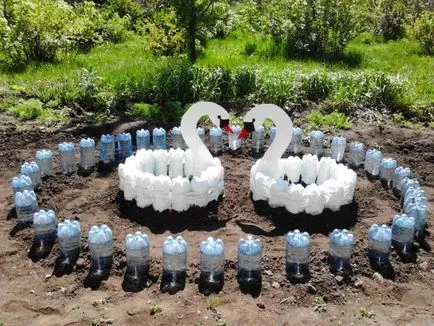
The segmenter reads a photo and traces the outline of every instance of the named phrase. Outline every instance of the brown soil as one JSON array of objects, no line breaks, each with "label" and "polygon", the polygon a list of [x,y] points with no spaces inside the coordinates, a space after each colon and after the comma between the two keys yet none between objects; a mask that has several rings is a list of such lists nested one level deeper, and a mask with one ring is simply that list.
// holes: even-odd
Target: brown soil
[{"label": "brown soil", "polygon": [[[249,195],[248,181],[250,168],[256,159],[248,154],[247,146],[239,153],[224,153],[221,159],[225,169],[225,196],[220,204],[211,205],[206,209],[194,209],[182,214],[168,213],[156,214],[149,210],[137,211],[120,200],[116,170],[94,173],[88,176],[58,174],[45,180],[38,193],[39,207],[55,209],[59,220],[70,218],[80,220],[83,236],[81,257],[71,274],[58,277],[53,274],[59,251],[56,243],[47,259],[35,262],[27,257],[33,238],[32,229],[14,230],[15,223],[10,181],[23,161],[32,159],[39,148],[52,148],[56,154],[56,144],[62,140],[77,141],[83,133],[63,130],[49,131],[33,129],[19,130],[12,124],[5,123],[0,130],[0,207],[1,211],[0,238],[0,324],[11,325],[124,325],[128,324],[155,325],[212,325],[216,324],[243,325],[339,324],[422,325],[434,324],[434,259],[429,249],[434,245],[434,236],[428,232],[426,244],[416,244],[416,258],[405,264],[393,251],[390,258],[394,273],[383,279],[378,277],[370,267],[366,253],[368,228],[374,223],[391,223],[391,219],[400,209],[397,198],[389,191],[383,189],[378,181],[369,181],[362,171],[358,171],[358,184],[354,203],[335,214],[328,212],[314,218],[307,216],[292,216],[281,210],[271,210],[264,203],[254,204]],[[387,125],[381,135],[377,127],[361,124],[344,133],[351,140],[357,140],[380,147],[386,155],[396,158],[403,165],[410,166],[423,185],[429,199],[430,210],[434,212],[434,133],[430,131],[415,131]],[[106,223],[113,229],[115,237],[115,262],[109,278],[96,289],[83,287],[89,268],[89,256],[86,239],[89,228],[95,223]],[[152,261],[151,276],[145,289],[137,293],[126,292],[121,288],[126,262],[123,249],[123,240],[126,234],[137,230],[145,232],[150,236]],[[161,244],[169,233],[181,233],[189,244],[189,267],[186,289],[174,295],[160,293],[159,284],[161,277]],[[263,282],[259,297],[241,293],[236,278],[236,243],[246,232],[261,237],[265,247],[263,262]],[[226,267],[224,289],[218,295],[206,296],[199,293],[197,284],[199,263],[198,247],[201,240],[211,235],[222,238],[226,245]],[[292,284],[285,279],[284,256],[284,234],[295,227],[312,234],[311,279],[305,284]],[[328,244],[327,235],[333,228],[348,227],[357,238],[355,251],[352,261],[353,273],[349,279],[341,280],[330,273],[326,260]],[[93,136],[100,135],[102,128],[86,128],[86,133]],[[138,127],[129,124],[105,127],[119,130]],[[161,307],[161,311],[151,315],[150,307]],[[323,298],[327,305],[320,305],[317,297]],[[431,213],[428,231],[434,222]]]}]

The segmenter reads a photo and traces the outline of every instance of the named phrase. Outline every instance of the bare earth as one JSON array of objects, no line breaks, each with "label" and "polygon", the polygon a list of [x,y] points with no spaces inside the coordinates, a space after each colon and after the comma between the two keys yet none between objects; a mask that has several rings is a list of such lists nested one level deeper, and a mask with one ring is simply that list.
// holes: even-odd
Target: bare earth
[{"label": "bare earth", "polygon": [[[38,194],[39,208],[54,208],[59,220],[67,218],[80,220],[83,236],[81,257],[72,274],[59,277],[52,275],[59,252],[56,244],[47,259],[35,262],[28,258],[28,251],[31,246],[33,234],[31,229],[13,232],[15,221],[10,182],[22,162],[33,159],[38,148],[51,148],[57,156],[56,145],[61,140],[78,141],[84,133],[61,130],[49,132],[31,128],[19,131],[13,123],[4,122],[0,130],[0,240],[0,325],[125,325],[129,324],[152,325],[299,325],[349,324],[364,325],[434,325],[434,259],[430,249],[434,244],[432,229],[434,216],[430,215],[426,244],[416,244],[416,259],[405,264],[392,250],[391,259],[394,273],[387,278],[382,279],[374,275],[366,255],[368,229],[374,223],[391,223],[391,219],[400,209],[397,198],[389,191],[383,189],[378,181],[369,181],[362,171],[358,171],[358,184],[354,203],[339,213],[328,212],[313,218],[306,216],[292,216],[280,210],[272,210],[262,203],[254,205],[249,195],[248,182],[250,168],[256,159],[248,155],[247,145],[240,153],[225,153],[221,158],[225,171],[225,197],[219,205],[212,205],[206,209],[194,209],[179,215],[173,213],[155,214],[150,210],[137,211],[119,198],[117,170],[85,176],[66,176],[59,174],[45,180]],[[381,135],[378,127],[360,124],[344,134],[351,140],[358,140],[370,145],[380,146],[385,154],[398,160],[400,164],[411,167],[416,177],[420,179],[429,199],[430,211],[434,212],[434,131],[415,131],[387,125]],[[89,270],[89,254],[87,244],[87,234],[91,225],[104,222],[113,229],[115,237],[115,261],[110,277],[96,289],[84,288],[84,281]],[[126,234],[138,230],[150,235],[152,263],[151,276],[145,289],[137,293],[125,292],[121,286],[126,263],[123,248],[123,240]],[[174,295],[160,293],[161,263],[161,245],[165,237],[172,233],[180,233],[189,244],[189,268],[186,289]],[[241,293],[236,278],[236,243],[246,232],[262,238],[264,245],[262,292],[256,297]],[[199,293],[197,282],[199,275],[199,243],[208,236],[221,237],[226,245],[226,268],[224,289],[218,295],[206,296]],[[311,275],[310,283],[293,285],[285,279],[284,256],[284,234],[297,227],[312,234]],[[353,260],[353,275],[347,280],[339,280],[329,272],[326,257],[328,245],[327,235],[333,228],[348,227],[357,238]],[[97,128],[86,131],[88,135],[98,137],[103,130]],[[324,298],[326,305],[314,305],[317,297]],[[155,315],[150,313],[151,306],[162,308]]]}]

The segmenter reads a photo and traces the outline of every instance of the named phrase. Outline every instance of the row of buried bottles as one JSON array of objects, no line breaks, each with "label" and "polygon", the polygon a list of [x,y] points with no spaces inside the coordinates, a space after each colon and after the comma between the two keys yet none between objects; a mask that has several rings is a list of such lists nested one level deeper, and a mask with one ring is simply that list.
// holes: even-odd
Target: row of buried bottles
[{"label": "row of buried bottles", "polygon": [[[81,233],[79,221],[65,220],[57,225],[56,216],[52,210],[41,210],[33,214],[34,245],[40,253],[52,247],[57,238],[61,254],[60,260],[62,268],[72,268],[79,256],[81,245]],[[385,225],[372,225],[368,233],[368,256],[373,268],[378,270],[386,267],[390,264],[388,258],[391,244],[398,253],[411,253],[414,236],[419,234],[414,218],[405,215],[394,216],[391,229]],[[166,290],[180,289],[184,288],[187,266],[187,244],[182,236],[168,236],[163,244],[163,265],[162,288]],[[224,283],[225,247],[222,240],[210,237],[200,243],[200,287],[212,291],[221,289]],[[124,243],[127,261],[127,266],[125,278],[131,285],[141,286],[147,279],[150,263],[150,245],[148,235],[137,232],[126,236]],[[309,257],[311,249],[311,241],[308,233],[296,230],[287,234],[285,243],[286,249],[286,272],[288,279],[302,281],[309,279]],[[113,232],[107,225],[95,226],[91,227],[88,236],[88,243],[91,255],[90,275],[108,276],[113,260]],[[256,282],[261,280],[261,263],[263,248],[261,241],[249,235],[238,242],[238,279],[240,283]],[[328,258],[331,272],[347,275],[351,268],[350,261],[354,245],[354,237],[347,229],[335,229],[329,236]]]}]

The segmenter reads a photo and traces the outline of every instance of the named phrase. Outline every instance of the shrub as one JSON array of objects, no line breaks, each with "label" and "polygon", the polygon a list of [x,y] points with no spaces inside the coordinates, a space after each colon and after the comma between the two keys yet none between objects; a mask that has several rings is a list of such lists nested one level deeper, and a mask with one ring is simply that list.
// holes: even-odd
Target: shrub
[{"label": "shrub", "polygon": [[434,12],[430,11],[426,11],[417,19],[414,24],[412,33],[414,38],[418,41],[422,53],[429,55],[434,55]]},{"label": "shrub", "polygon": [[308,114],[307,117],[308,122],[314,127],[318,127],[326,130],[345,129],[349,129],[353,126],[349,121],[348,117],[344,114],[336,111],[329,114],[324,114],[317,110],[315,110]]},{"label": "shrub", "polygon": [[155,105],[144,103],[137,103],[132,106],[131,110],[131,114],[135,117],[142,118],[147,118],[155,120],[162,120],[163,116],[161,109],[159,105]]},{"label": "shrub", "polygon": [[381,12],[381,16],[380,20],[378,33],[383,36],[387,40],[394,40],[399,39],[403,37],[405,33],[404,25],[405,11],[405,6],[403,2],[399,0],[383,0],[379,2],[378,8]]},{"label": "shrub", "polygon": [[20,100],[18,104],[15,106],[9,109],[8,112],[15,115],[21,119],[26,120],[34,119],[41,115],[41,114],[43,110],[43,103],[38,99],[29,99],[27,100]]}]

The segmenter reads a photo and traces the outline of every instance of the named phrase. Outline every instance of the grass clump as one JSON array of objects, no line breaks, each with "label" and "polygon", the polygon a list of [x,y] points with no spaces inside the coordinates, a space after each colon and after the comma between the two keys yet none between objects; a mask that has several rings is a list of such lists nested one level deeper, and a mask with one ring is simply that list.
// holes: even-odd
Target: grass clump
[{"label": "grass clump", "polygon": [[154,304],[150,307],[149,312],[150,310],[150,315],[154,315],[158,313],[161,313],[162,311],[162,309],[159,305],[155,304]]},{"label": "grass clump", "polygon": [[321,312],[326,311],[326,307],[327,305],[326,301],[322,298],[320,297],[316,297],[313,303],[314,309],[314,311],[319,312]]},{"label": "grass clump", "polygon": [[316,127],[328,131],[346,129],[350,129],[352,126],[351,122],[349,122],[349,118],[344,114],[336,111],[329,114],[325,114],[319,111],[320,110],[315,110],[307,115],[307,119],[311,127]]},{"label": "grass clump", "polygon": [[221,301],[219,297],[212,297],[207,300],[207,302],[208,308],[214,312],[215,312],[217,307],[221,305]]},{"label": "grass clump", "polygon": [[29,120],[34,119],[38,117],[42,114],[43,108],[43,103],[38,99],[30,99],[26,100],[20,100],[18,104],[8,109],[8,112],[14,115],[23,120]]}]

